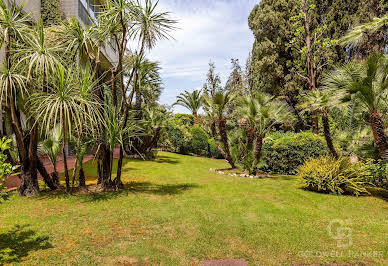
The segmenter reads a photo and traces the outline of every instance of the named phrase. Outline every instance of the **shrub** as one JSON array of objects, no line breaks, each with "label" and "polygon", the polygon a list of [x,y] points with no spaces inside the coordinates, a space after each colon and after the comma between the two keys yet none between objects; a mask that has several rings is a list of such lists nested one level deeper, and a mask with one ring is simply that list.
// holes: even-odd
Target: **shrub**
[{"label": "shrub", "polygon": [[327,153],[326,144],[324,138],[316,135],[310,132],[303,132],[301,133],[275,133],[268,136],[265,140],[263,147],[262,163],[261,170],[273,173],[286,174],[296,174],[298,167],[302,165],[306,161],[312,158],[316,158],[326,154]]},{"label": "shrub", "polygon": [[383,188],[388,189],[388,163],[387,161],[383,161],[381,160],[377,162],[374,162],[374,160],[367,160],[365,164],[366,164],[366,167],[369,172],[369,177],[368,181],[374,185],[378,187],[382,187]]},{"label": "shrub", "polygon": [[191,138],[188,144],[188,146],[189,152],[202,156],[207,156],[208,154],[208,136],[206,132],[201,128],[198,126],[194,126],[190,129],[191,137]]},{"label": "shrub", "polygon": [[180,128],[175,125],[170,125],[167,129],[167,136],[172,148],[175,152],[179,152],[182,150],[185,143],[185,137],[183,132]]},{"label": "shrub", "polygon": [[215,138],[212,138],[208,140],[208,149],[209,157],[220,159],[224,158],[219,150],[217,145],[214,139]]},{"label": "shrub", "polygon": [[174,116],[174,119],[173,119],[176,124],[181,125],[186,127],[190,127],[194,125],[194,116],[189,114],[178,114]]},{"label": "shrub", "polygon": [[5,177],[11,175],[17,168],[17,166],[13,166],[9,163],[5,162],[7,161],[7,157],[4,153],[5,151],[10,149],[9,143],[10,145],[11,141],[12,140],[6,139],[4,136],[0,141],[0,199],[3,199],[5,195],[5,188],[6,190],[5,183]]},{"label": "shrub", "polygon": [[368,193],[365,187],[369,184],[366,179],[369,173],[365,165],[361,163],[352,164],[349,158],[345,157],[340,158],[337,160],[328,156],[324,156],[319,158],[310,160],[298,169],[298,175],[301,179],[305,188],[309,190],[327,193],[344,194],[361,195],[359,194]]}]

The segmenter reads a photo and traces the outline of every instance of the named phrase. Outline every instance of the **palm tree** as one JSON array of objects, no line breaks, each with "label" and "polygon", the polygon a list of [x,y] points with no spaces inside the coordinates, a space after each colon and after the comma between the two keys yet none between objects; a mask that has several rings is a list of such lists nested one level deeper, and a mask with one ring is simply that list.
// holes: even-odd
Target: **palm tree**
[{"label": "palm tree", "polygon": [[[121,167],[118,167],[115,180],[112,180],[113,158],[113,151],[117,145],[123,146],[126,143],[130,143],[132,139],[138,136],[141,128],[135,122],[132,115],[129,115],[128,120],[130,121],[125,128],[122,127],[124,118],[121,114],[120,107],[113,104],[112,97],[109,93],[106,98],[102,119],[100,123],[103,128],[102,133],[94,134],[94,140],[97,144],[100,151],[108,159],[98,162],[98,166],[99,178],[98,183],[105,189],[111,188],[113,184],[118,190],[122,184],[121,179]],[[105,174],[100,172],[105,171]]]},{"label": "palm tree", "polygon": [[65,52],[70,55],[70,59],[76,61],[79,69],[81,69],[81,63],[82,59],[90,59],[95,58],[94,54],[97,49],[96,41],[93,32],[90,27],[84,26],[75,18],[70,18],[70,19],[63,21],[61,25],[52,27],[51,29],[55,34],[55,42],[59,45],[65,47]]},{"label": "palm tree", "polygon": [[[211,121],[210,124],[212,134],[217,144],[218,148],[224,157],[228,162],[232,168],[235,168],[235,163],[231,155],[229,147],[227,132],[225,111],[228,105],[234,100],[235,96],[230,92],[224,92],[219,90],[211,96],[207,95],[208,94],[203,95],[203,99],[204,109]],[[223,147],[223,149],[218,140],[217,123],[218,127],[219,133]]]},{"label": "palm tree", "polygon": [[356,27],[352,30],[347,33],[341,40],[341,43],[344,44],[356,45],[357,44],[369,33],[373,33],[378,31],[381,30],[387,31],[388,19],[388,15],[387,13],[384,17],[380,18],[375,18],[372,22]]},{"label": "palm tree", "polygon": [[195,118],[195,124],[198,117],[198,111],[201,107],[202,103],[202,97],[201,92],[200,90],[196,90],[191,93],[187,91],[184,91],[186,92],[180,94],[177,98],[177,101],[172,105],[179,105],[184,107],[191,111],[192,113]]},{"label": "palm tree", "polygon": [[242,113],[248,124],[248,128],[252,128],[255,135],[256,142],[255,144],[254,153],[255,163],[254,161],[253,173],[256,174],[257,170],[257,166],[260,161],[263,143],[263,141],[266,135],[276,124],[281,123],[291,123],[294,117],[293,117],[288,105],[282,102],[276,101],[273,97],[263,93],[259,93],[253,97],[249,97],[245,98],[242,107]]},{"label": "palm tree", "polygon": [[359,63],[349,63],[339,68],[327,76],[324,81],[325,86],[330,89],[336,90],[340,93],[344,93],[343,101],[353,99],[369,113],[369,120],[373,135],[374,141],[381,157],[387,156],[386,155],[388,148],[387,138],[384,131],[385,129],[384,123],[381,117],[379,110],[386,110],[388,99],[388,58],[383,54],[373,54],[366,61]]},{"label": "palm tree", "polygon": [[143,53],[145,48],[152,49],[156,44],[157,40],[169,39],[171,38],[170,31],[171,31],[177,28],[173,25],[177,23],[177,21],[169,18],[170,14],[169,12],[162,12],[158,13],[156,12],[159,1],[154,2],[153,4],[151,0],[146,0],[143,6],[139,0],[137,0],[138,9],[134,9],[135,12],[133,25],[134,37],[139,39],[141,43],[140,50],[141,55]]},{"label": "palm tree", "polygon": [[[5,60],[1,72],[1,96],[5,98],[0,99],[7,104],[10,115],[12,128],[16,139],[21,167],[21,184],[19,188],[19,194],[25,196],[31,196],[39,193],[39,189],[37,177],[37,168],[42,164],[37,157],[37,138],[33,138],[27,137],[28,133],[22,129],[22,123],[20,113],[18,109],[17,103],[24,92],[27,92],[26,80],[20,67],[12,63],[12,59],[16,57],[13,48],[17,43],[24,43],[29,37],[29,29],[28,25],[30,21],[30,16],[23,13],[23,6],[18,7],[13,3],[7,5],[4,0],[0,0],[0,40],[1,48],[4,48]],[[25,139],[30,139],[26,146]]]},{"label": "palm tree", "polygon": [[[68,170],[66,148],[68,144],[68,140],[73,127],[82,128],[82,125],[86,123],[87,120],[97,120],[100,108],[99,103],[86,99],[81,95],[79,90],[76,85],[74,78],[75,74],[73,70],[66,70],[63,66],[59,65],[53,78],[54,80],[51,88],[47,93],[43,92],[36,93],[32,95],[30,101],[33,111],[33,115],[37,121],[41,122],[46,133],[47,134],[52,126],[58,122],[61,128],[63,142],[62,148],[65,171],[66,189],[70,191],[70,179]],[[99,121],[95,121],[96,125]]]},{"label": "palm tree", "polygon": [[314,90],[316,91],[311,91],[304,95],[303,99],[303,103],[299,105],[300,108],[311,111],[321,114],[325,140],[328,147],[330,151],[334,158],[338,159],[338,153],[335,148],[333,143],[329,121],[328,112],[329,109],[335,108],[339,106],[340,102],[339,94],[334,91],[326,90],[325,91],[321,90]]}]

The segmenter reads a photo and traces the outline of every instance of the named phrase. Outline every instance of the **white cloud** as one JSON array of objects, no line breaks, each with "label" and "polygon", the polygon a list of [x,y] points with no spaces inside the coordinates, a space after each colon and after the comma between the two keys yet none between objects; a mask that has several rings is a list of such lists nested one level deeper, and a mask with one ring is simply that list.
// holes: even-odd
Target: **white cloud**
[{"label": "white cloud", "polygon": [[157,47],[153,49],[149,56],[151,59],[160,61],[162,68],[162,77],[165,82],[165,89],[160,102],[169,104],[173,103],[177,95],[184,90],[191,90],[201,87],[205,80],[209,61],[215,62],[217,69],[224,81],[227,77],[230,71],[230,58],[236,58],[240,59],[240,63],[244,64],[253,42],[253,36],[248,26],[248,16],[253,7],[259,1],[248,0],[160,0],[158,9],[171,12],[171,17],[178,20],[178,27],[181,28],[171,33],[175,40],[164,40],[158,43]]}]

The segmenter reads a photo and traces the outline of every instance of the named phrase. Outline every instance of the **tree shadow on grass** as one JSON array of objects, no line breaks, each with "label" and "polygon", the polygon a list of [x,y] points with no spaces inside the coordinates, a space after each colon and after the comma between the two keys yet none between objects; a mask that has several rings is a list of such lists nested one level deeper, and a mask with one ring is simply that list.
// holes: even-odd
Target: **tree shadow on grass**
[{"label": "tree shadow on grass", "polygon": [[36,232],[32,230],[28,229],[28,225],[16,225],[13,229],[8,232],[0,234],[0,265],[8,263],[16,263],[21,262],[22,258],[28,256],[30,252],[39,250],[48,249],[53,247],[49,241],[49,236],[36,236]]},{"label": "tree shadow on grass", "polygon": [[42,200],[75,197],[80,199],[83,203],[103,201],[108,200],[119,197],[123,195],[136,194],[150,194],[163,196],[170,195],[177,195],[185,192],[191,189],[197,188],[200,186],[192,183],[172,184],[156,184],[148,182],[133,182],[124,184],[124,188],[118,191],[97,191],[93,190],[94,185],[86,187],[81,193],[66,194],[64,190],[56,191],[46,191],[41,193],[38,197]]},{"label": "tree shadow on grass", "polygon": [[178,164],[179,162],[179,160],[178,159],[174,159],[170,157],[166,156],[158,156],[153,160],[152,161],[152,162],[161,163],[174,164]]},{"label": "tree shadow on grass", "polygon": [[169,195],[177,195],[194,188],[200,187],[196,184],[191,184],[187,183],[181,184],[155,184],[148,182],[130,182],[132,183],[125,184],[123,189],[119,191],[92,193],[84,195],[80,195],[85,203],[90,202],[102,201],[111,199],[116,198],[123,195],[136,194],[148,194],[164,196]]}]

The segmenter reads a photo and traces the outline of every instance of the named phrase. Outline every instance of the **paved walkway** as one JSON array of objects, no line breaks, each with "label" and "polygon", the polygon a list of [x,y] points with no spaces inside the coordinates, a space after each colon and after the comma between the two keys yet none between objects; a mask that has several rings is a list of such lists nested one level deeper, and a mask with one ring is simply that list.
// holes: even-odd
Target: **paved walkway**
[{"label": "paved walkway", "polygon": [[[6,186],[8,191],[16,188],[20,186],[21,182],[21,180],[16,176],[11,176],[13,177],[6,178]],[[54,169],[51,163],[47,160],[43,160],[43,163],[48,173],[50,174],[54,172]],[[68,168],[72,170],[75,166],[75,156],[72,156],[67,158]],[[64,165],[63,160],[59,160],[61,161],[57,161],[57,172],[62,173],[64,172]],[[85,156],[84,161],[85,162],[92,160],[95,157],[92,155],[87,155],[89,156]],[[38,176],[39,180],[43,180],[41,176],[38,171]]]},{"label": "paved walkway", "polygon": [[[17,188],[21,183],[20,179],[16,176],[6,178],[6,186],[8,191]],[[46,169],[49,174],[54,172],[54,169],[52,165],[48,159],[43,158],[42,161]],[[63,173],[64,171],[64,164],[62,158],[62,156],[59,156],[57,163],[57,172],[59,173]],[[75,166],[75,156],[71,156],[67,158],[68,169],[73,169]],[[94,159],[94,155],[86,155],[84,159],[84,163],[93,159]],[[113,155],[115,159],[119,158],[119,148],[116,148]],[[43,180],[41,176],[38,171],[38,176],[39,180]]]}]

